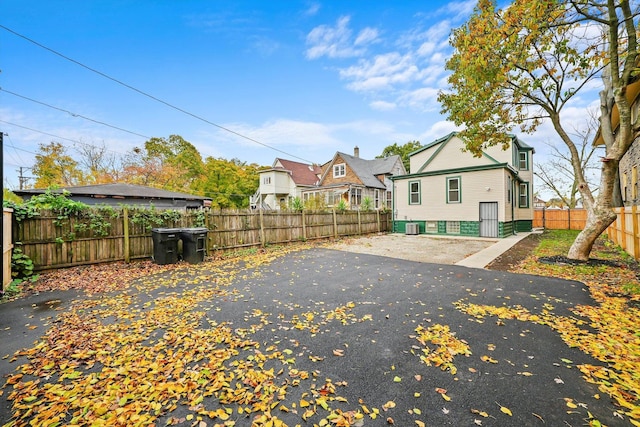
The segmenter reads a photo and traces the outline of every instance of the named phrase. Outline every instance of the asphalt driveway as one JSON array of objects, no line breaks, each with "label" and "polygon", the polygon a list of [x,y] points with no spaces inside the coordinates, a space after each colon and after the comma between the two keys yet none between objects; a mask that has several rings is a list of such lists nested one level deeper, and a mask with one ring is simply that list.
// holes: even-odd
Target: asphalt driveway
[{"label": "asphalt driveway", "polygon": [[[553,319],[572,318],[571,306],[593,303],[583,284],[564,280],[418,262],[318,248],[287,254],[270,262],[240,263],[214,268],[207,263],[146,278],[122,293],[72,301],[72,295],[52,293],[0,306],[0,357],[0,373],[4,377],[31,360],[30,375],[9,380],[23,386],[17,403],[28,406],[48,399],[46,384],[62,383],[77,394],[60,420],[68,423],[81,406],[88,407],[83,416],[93,416],[100,405],[112,413],[124,414],[135,405],[157,415],[156,424],[204,425],[268,425],[266,419],[254,418],[263,412],[286,425],[340,425],[339,420],[352,420],[350,425],[445,426],[582,426],[595,419],[606,425],[628,425],[616,412],[608,397],[583,380],[578,365],[599,363],[587,355],[568,346],[546,322],[523,321],[522,313]],[[76,350],[61,351],[50,339],[44,349],[13,358],[16,349],[33,347],[47,328],[63,330],[72,320],[87,330],[83,336],[60,335]],[[0,422],[10,422],[12,384],[3,389]],[[468,314],[462,310],[486,306],[504,310],[502,318]],[[55,370],[80,359],[74,371]],[[35,366],[48,361],[50,374]],[[24,385],[38,375],[40,383]],[[87,383],[95,390],[87,394]],[[121,418],[127,426],[132,418]]]}]

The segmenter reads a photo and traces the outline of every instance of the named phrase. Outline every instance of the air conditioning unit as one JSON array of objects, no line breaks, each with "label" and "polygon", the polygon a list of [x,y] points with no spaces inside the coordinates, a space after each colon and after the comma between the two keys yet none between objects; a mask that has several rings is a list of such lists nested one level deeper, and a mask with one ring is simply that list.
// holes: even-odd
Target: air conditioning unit
[{"label": "air conditioning unit", "polygon": [[406,223],[405,226],[405,234],[408,235],[418,235],[419,233],[419,224],[417,223]]}]

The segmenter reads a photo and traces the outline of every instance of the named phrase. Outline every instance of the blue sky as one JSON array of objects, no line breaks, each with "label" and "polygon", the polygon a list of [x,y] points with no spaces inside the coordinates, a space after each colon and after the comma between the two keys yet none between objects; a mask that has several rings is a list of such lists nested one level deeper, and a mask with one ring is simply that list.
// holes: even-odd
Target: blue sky
[{"label": "blue sky", "polygon": [[[143,144],[148,137],[166,137],[175,133],[195,145],[202,155],[269,165],[278,157],[321,163],[330,159],[336,151],[351,153],[357,144],[362,158],[374,158],[387,145],[415,140],[428,143],[455,129],[441,114],[436,93],[447,86],[444,64],[451,51],[447,40],[452,30],[467,21],[476,1],[243,1],[157,0],[153,1],[3,0],[0,4],[0,23],[18,35],[0,27],[0,130],[4,131],[4,184],[13,189],[18,187],[17,168],[31,166],[39,143],[60,142],[71,148],[76,144],[106,145],[112,152],[123,153]],[[555,137],[552,131],[544,127],[537,133],[522,138],[544,156],[537,142]],[[574,117],[584,117],[584,107],[594,101],[596,92],[576,100]],[[160,102],[85,68],[89,67],[166,103]],[[257,144],[214,125],[226,128],[265,144]],[[77,116],[83,116],[112,126],[101,125]],[[68,112],[63,112],[38,103],[44,103]]]}]

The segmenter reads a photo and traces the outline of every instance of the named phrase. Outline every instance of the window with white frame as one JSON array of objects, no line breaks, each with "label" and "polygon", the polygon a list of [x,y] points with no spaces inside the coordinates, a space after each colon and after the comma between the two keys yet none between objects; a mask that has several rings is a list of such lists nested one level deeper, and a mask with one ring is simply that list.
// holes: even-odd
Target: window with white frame
[{"label": "window with white frame", "polygon": [[358,206],[361,204],[362,194],[362,189],[360,188],[352,188],[350,194],[350,205],[353,206]]},{"label": "window with white frame", "polygon": [[271,177],[269,176],[264,176],[263,179],[263,184],[267,184],[265,185],[271,184]]},{"label": "window with white frame", "polygon": [[529,183],[524,182],[526,183],[520,183],[519,186],[519,205],[517,205],[521,208],[528,208],[529,206]]},{"label": "window with white frame", "polygon": [[447,180],[447,203],[461,203],[461,177],[448,177]]},{"label": "window with white frame", "polygon": [[392,205],[392,191],[386,191],[386,208],[391,209]]},{"label": "window with white frame", "polygon": [[342,177],[346,176],[346,165],[343,163],[339,164],[335,164],[333,167],[333,177],[335,178]]},{"label": "window with white frame", "polygon": [[421,202],[420,187],[420,181],[410,181],[409,184],[409,204],[420,204]]},{"label": "window with white frame", "polygon": [[512,179],[509,175],[507,178],[506,189],[506,202],[509,204],[513,203],[512,202]]},{"label": "window with white frame", "polygon": [[380,207],[380,190],[378,190],[376,189],[374,193],[374,208],[377,209]]},{"label": "window with white frame", "polygon": [[529,169],[528,162],[528,152],[519,152],[519,170],[527,170]]},{"label": "window with white frame", "polygon": [[327,192],[327,205],[330,206],[334,206],[339,204],[342,197],[342,193],[337,191]]}]

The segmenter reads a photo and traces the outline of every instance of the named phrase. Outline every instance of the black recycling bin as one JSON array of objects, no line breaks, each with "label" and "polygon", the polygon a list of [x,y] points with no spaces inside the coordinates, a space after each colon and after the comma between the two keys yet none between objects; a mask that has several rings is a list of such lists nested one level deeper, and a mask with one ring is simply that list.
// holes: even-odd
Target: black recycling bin
[{"label": "black recycling bin", "polygon": [[177,228],[152,228],[153,252],[153,261],[157,264],[172,264],[178,262],[178,241],[180,238],[180,233],[181,229]]},{"label": "black recycling bin", "polygon": [[206,245],[208,229],[201,227],[196,228],[182,228],[180,234],[183,244],[183,259],[188,262],[194,264],[201,263],[204,259],[206,251]]}]

